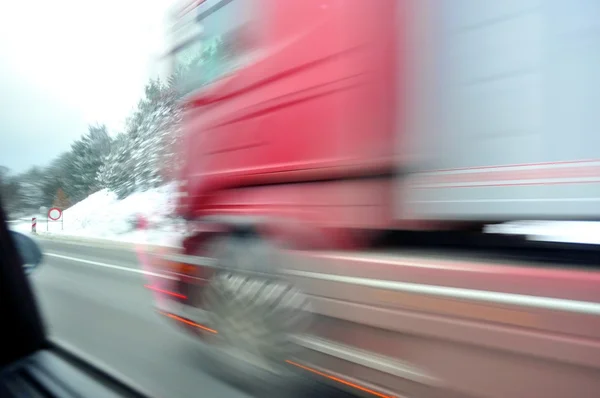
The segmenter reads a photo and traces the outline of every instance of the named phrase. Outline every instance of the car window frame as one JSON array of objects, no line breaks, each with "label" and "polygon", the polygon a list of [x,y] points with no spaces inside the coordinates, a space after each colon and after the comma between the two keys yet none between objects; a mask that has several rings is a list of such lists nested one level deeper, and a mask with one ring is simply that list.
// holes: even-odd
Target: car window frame
[{"label": "car window frame", "polygon": [[25,271],[22,260],[6,223],[6,215],[0,198],[0,316],[3,320],[3,344],[5,344],[0,351],[0,368],[42,349],[48,348],[49,344],[40,309],[28,276]]}]

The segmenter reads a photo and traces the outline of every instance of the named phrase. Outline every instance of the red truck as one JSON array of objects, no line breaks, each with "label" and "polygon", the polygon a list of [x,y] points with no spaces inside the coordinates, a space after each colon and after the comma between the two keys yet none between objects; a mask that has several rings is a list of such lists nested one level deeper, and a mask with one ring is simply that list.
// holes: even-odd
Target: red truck
[{"label": "red truck", "polygon": [[187,3],[176,10],[170,37],[173,47],[170,56],[185,110],[178,212],[187,222],[189,233],[178,250],[159,256],[157,267],[172,274],[159,306],[160,312],[203,338],[224,361],[229,372],[266,386],[288,381],[300,372],[371,397],[600,397],[600,276],[596,270],[600,257],[597,246],[531,243],[525,237],[483,234],[483,226],[514,220],[595,220],[600,219],[600,114],[597,110],[600,88],[600,3],[585,0],[555,1],[314,0],[206,0]]}]

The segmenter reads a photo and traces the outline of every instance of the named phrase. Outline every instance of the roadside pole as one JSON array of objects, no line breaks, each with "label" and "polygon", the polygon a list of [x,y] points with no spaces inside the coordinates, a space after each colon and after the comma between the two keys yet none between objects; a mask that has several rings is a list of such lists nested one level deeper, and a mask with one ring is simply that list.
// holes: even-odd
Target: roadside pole
[{"label": "roadside pole", "polygon": [[37,233],[36,229],[37,231],[37,219],[38,218],[34,217],[32,219],[32,233],[36,234]]}]

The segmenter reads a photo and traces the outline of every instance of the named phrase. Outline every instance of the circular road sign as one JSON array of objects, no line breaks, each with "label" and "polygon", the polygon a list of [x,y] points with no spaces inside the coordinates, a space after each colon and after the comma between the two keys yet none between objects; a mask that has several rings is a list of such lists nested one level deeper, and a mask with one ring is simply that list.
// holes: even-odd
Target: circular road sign
[{"label": "circular road sign", "polygon": [[48,210],[48,217],[52,220],[57,221],[55,220],[59,220],[62,215],[62,211],[58,208],[54,207]]}]

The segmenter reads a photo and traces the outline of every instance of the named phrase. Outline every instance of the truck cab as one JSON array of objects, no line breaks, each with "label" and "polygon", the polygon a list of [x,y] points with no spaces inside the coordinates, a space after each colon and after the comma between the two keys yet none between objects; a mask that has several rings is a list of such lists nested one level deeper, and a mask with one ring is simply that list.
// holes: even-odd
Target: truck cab
[{"label": "truck cab", "polygon": [[426,0],[203,0],[177,7],[171,32],[173,76],[179,88],[184,114],[178,214],[188,221],[189,234],[179,250],[162,256],[157,266],[175,276],[166,288],[180,298],[167,297],[161,312],[209,343],[219,360],[238,375],[255,385],[287,385],[297,370],[365,395],[474,398],[596,396],[600,393],[600,288],[596,269],[598,246],[532,244],[523,238],[484,235],[483,225],[521,219],[599,219],[600,145],[592,127],[600,122],[592,104],[600,80],[593,71],[600,67],[598,23],[593,17],[600,7],[586,0],[517,2],[438,2]]}]

